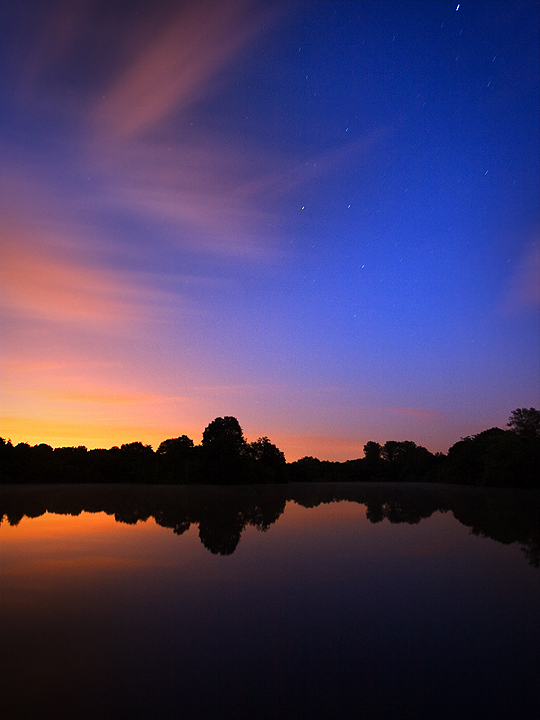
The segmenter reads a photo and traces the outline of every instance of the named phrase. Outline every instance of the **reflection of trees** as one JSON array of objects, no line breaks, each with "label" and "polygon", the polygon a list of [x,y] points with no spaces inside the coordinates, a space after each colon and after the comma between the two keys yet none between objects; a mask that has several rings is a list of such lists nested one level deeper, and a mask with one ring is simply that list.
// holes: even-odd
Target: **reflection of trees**
[{"label": "reflection of trees", "polygon": [[536,568],[540,568],[540,542],[537,540],[533,540],[528,544],[523,544],[522,550],[529,563]]},{"label": "reflection of trees", "polygon": [[203,545],[214,554],[227,555],[231,555],[235,550],[240,540],[241,534],[245,527],[245,522],[241,513],[227,512],[216,508],[214,513],[206,513],[199,523],[199,537]]},{"label": "reflection of trees", "polygon": [[278,518],[284,510],[286,501],[283,492],[267,492],[265,488],[261,488],[260,492],[229,492],[229,487],[222,492],[221,496],[206,504],[195,514],[196,520],[199,524],[199,537],[204,546],[214,554],[229,555],[233,553],[239,543],[241,535],[247,525],[251,525],[262,531],[266,531]]},{"label": "reflection of trees", "polygon": [[170,528],[177,534],[182,534],[193,524],[199,524],[199,536],[204,546],[214,554],[229,555],[233,553],[239,543],[241,535],[247,525],[251,525],[262,531],[266,531],[278,518],[284,510],[286,501],[285,494],[282,489],[271,487],[256,488],[234,487],[223,488],[211,487],[185,489],[180,493],[176,492],[179,488],[172,489],[171,496],[176,496],[177,501],[164,508],[157,510],[154,515],[157,524]]},{"label": "reflection of trees", "polygon": [[501,488],[493,489],[429,484],[379,483],[294,483],[286,485],[229,486],[54,485],[40,486],[5,486],[0,488],[0,518],[15,526],[24,517],[38,517],[46,512],[75,515],[84,512],[104,512],[114,516],[117,521],[131,524],[153,517],[157,524],[181,535],[194,524],[199,525],[199,536],[204,546],[214,554],[229,555],[234,552],[246,527],[250,525],[261,531],[267,531],[283,512],[288,500],[307,508],[338,501],[355,502],[366,506],[366,516],[372,523],[383,522],[417,524],[437,511],[450,512],[475,534],[506,544],[517,542],[521,545],[529,562],[536,567],[540,567],[540,494],[533,490]]},{"label": "reflection of trees", "polygon": [[121,510],[114,513],[116,522],[121,522],[125,524],[136,524],[139,520],[144,522],[149,518],[149,514],[142,512],[137,508],[133,507],[128,507],[126,508],[122,508]]}]

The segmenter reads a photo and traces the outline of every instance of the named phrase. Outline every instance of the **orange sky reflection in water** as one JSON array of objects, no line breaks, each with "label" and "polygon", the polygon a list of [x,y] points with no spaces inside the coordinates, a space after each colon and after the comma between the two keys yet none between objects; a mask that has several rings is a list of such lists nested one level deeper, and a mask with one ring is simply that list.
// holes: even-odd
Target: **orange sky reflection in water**
[{"label": "orange sky reflection in water", "polygon": [[[103,512],[97,513],[82,512],[79,516],[61,515],[47,513],[37,518],[23,518],[17,526],[9,526],[4,520],[0,527],[0,540],[2,547],[0,554],[3,577],[50,576],[91,575],[109,571],[121,571],[136,572],[147,567],[159,565],[167,566],[171,564],[171,556],[163,553],[163,542],[172,531],[159,527],[152,518],[145,522],[138,522],[136,526],[116,522],[114,517]],[[189,558],[179,550],[174,564]]]},{"label": "orange sky reflection in water", "polygon": [[[214,565],[214,558],[202,545],[198,536],[198,527],[195,523],[179,538],[170,529],[158,526],[153,518],[132,525],[115,521],[114,517],[103,512],[95,513],[82,512],[79,516],[46,514],[36,518],[23,518],[17,526],[11,526],[4,520],[0,526],[0,557],[3,579],[29,576],[54,579],[122,572],[137,573],[161,567],[188,571],[191,577],[205,573],[206,561]],[[273,563],[273,553],[286,554],[312,550],[317,555],[332,555],[341,547],[361,545],[367,556],[377,559],[390,552],[394,558],[408,558],[443,555],[475,541],[470,536],[467,528],[459,526],[450,514],[435,513],[413,528],[409,524],[372,523],[366,518],[366,506],[350,502],[335,502],[308,509],[288,500],[284,512],[265,534],[247,525],[235,554],[237,560],[248,555],[250,562]]]},{"label": "orange sky reflection in water", "polygon": [[[332,698],[353,691],[355,708],[365,705],[365,689],[376,683],[381,672],[387,688],[401,699],[400,677],[413,675],[437,689],[450,678],[446,698],[459,691],[462,675],[454,683],[452,672],[464,658],[476,668],[488,663],[489,673],[470,676],[475,693],[478,677],[486,679],[480,690],[491,698],[493,676],[507,677],[509,656],[521,662],[516,673],[525,692],[535,672],[528,659],[538,658],[533,624],[537,614],[535,570],[525,562],[519,547],[475,536],[450,513],[437,512],[415,524],[368,521],[364,504],[348,501],[324,503],[309,508],[289,500],[282,515],[264,533],[248,525],[234,553],[225,557],[209,552],[199,540],[197,523],[180,536],[150,519],[129,526],[102,512],[23,518],[18,525],[0,524],[1,617],[3,672],[9,716],[71,718],[82,697],[89,706],[85,718],[152,717],[163,698],[167,709],[159,717],[173,717],[193,699],[188,717],[223,717],[218,707],[199,712],[212,678],[232,693],[218,696],[224,707],[231,707],[251,689],[250,666],[262,671],[266,682],[281,693],[292,677],[307,688],[306,697],[333,678],[346,678],[327,689]],[[257,717],[257,707],[272,707],[273,690],[258,696],[248,716]],[[208,504],[217,507],[231,488],[207,489]],[[33,496],[29,488],[5,490],[6,500],[17,493]],[[429,713],[418,717],[440,717],[438,697]],[[216,510],[216,533],[227,529]],[[489,646],[478,649],[477,627]],[[104,504],[125,493],[111,492],[109,501],[103,488]],[[289,718],[284,705],[272,717]],[[433,651],[444,661],[442,667],[433,662]],[[355,683],[368,672],[360,693]],[[73,487],[64,491],[65,498],[78,494]],[[334,717],[329,706],[324,714],[309,717]],[[51,504],[62,496],[51,491]],[[9,712],[22,704],[23,714]],[[203,512],[208,531],[212,519]]]}]

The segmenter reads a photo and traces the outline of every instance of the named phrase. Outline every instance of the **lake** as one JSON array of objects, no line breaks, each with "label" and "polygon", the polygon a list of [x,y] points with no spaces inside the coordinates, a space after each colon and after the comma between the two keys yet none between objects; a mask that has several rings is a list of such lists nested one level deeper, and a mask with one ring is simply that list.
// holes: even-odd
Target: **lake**
[{"label": "lake", "polygon": [[256,487],[46,485],[0,486],[0,624],[2,716],[5,720],[137,718],[183,719],[392,718],[532,718],[540,716],[540,493],[534,491],[423,485],[307,483]]}]

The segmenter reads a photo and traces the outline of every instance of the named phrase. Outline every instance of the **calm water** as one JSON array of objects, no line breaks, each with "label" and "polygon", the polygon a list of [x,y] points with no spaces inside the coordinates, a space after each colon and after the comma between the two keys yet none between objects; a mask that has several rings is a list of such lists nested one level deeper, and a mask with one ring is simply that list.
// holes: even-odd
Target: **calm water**
[{"label": "calm water", "polygon": [[5,487],[0,489],[0,587],[1,707],[4,720],[62,718],[234,718],[242,719],[315,718],[534,718],[539,716],[540,640],[540,509],[538,493],[434,486],[315,484],[249,488],[56,486]]}]

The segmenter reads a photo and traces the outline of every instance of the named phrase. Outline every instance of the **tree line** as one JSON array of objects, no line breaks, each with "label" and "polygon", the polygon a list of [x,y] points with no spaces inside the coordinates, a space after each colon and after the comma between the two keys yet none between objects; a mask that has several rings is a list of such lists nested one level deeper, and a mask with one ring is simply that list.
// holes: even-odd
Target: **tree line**
[{"label": "tree line", "polygon": [[343,462],[322,461],[313,457],[306,457],[288,464],[282,451],[265,436],[248,443],[237,419],[229,416],[216,418],[205,428],[200,446],[185,435],[163,441],[155,451],[141,442],[132,442],[108,449],[88,449],[84,446],[53,448],[46,444],[30,445],[26,443],[14,444],[0,437],[0,483],[139,483],[162,484],[255,484],[332,481],[430,482],[499,487],[540,487],[540,412],[534,408],[519,408],[511,413],[506,429],[494,428],[461,439],[450,448],[447,455],[431,452],[411,441],[367,442],[364,446],[364,457]]}]

